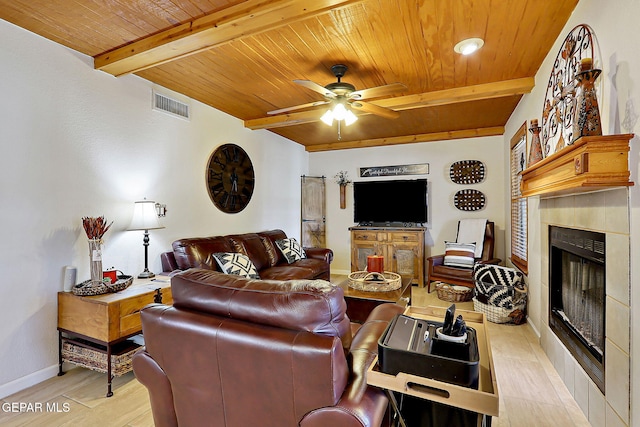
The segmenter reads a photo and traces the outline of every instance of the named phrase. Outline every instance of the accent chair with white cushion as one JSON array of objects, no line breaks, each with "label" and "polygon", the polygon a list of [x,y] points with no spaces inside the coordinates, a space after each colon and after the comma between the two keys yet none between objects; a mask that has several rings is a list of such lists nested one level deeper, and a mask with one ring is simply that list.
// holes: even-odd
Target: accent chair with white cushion
[{"label": "accent chair with white cushion", "polygon": [[485,264],[499,264],[502,260],[494,257],[495,230],[493,222],[487,220],[471,219],[459,221],[457,233],[456,242],[445,242],[447,253],[427,258],[427,289],[430,293],[431,281],[439,281],[453,285],[459,285],[474,288],[473,266],[478,263]]}]

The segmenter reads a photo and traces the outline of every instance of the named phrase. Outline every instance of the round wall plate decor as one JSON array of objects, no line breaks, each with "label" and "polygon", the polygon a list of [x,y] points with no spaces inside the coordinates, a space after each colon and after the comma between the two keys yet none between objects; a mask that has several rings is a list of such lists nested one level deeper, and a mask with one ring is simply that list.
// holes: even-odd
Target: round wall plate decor
[{"label": "round wall plate decor", "polygon": [[463,160],[452,163],[449,173],[451,181],[457,184],[474,184],[482,182],[485,177],[485,167],[484,163],[478,160]]},{"label": "round wall plate decor", "polygon": [[455,193],[454,198],[454,204],[456,208],[462,211],[476,211],[480,210],[484,208],[486,203],[485,196],[482,192],[474,189],[465,189],[459,191]]}]

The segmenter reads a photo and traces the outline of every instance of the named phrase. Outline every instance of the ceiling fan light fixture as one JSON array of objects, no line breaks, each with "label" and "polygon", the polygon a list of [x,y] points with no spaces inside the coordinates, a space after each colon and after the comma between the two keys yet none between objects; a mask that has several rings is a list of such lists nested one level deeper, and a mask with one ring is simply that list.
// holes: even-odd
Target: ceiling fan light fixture
[{"label": "ceiling fan light fixture", "polygon": [[345,104],[339,103],[337,104],[336,104],[333,110],[333,118],[336,120],[340,121],[345,119],[347,112],[347,110],[344,105]]},{"label": "ceiling fan light fixture", "polygon": [[351,110],[347,110],[345,116],[344,121],[345,119],[345,125],[348,126],[354,123],[358,120],[358,118]]},{"label": "ceiling fan light fixture", "polygon": [[332,110],[330,109],[326,111],[321,118],[321,121],[328,125],[328,126],[332,126],[334,118],[334,114]]},{"label": "ceiling fan light fixture", "polygon": [[484,44],[484,40],[480,38],[470,38],[461,41],[455,45],[454,50],[456,52],[463,55],[469,55],[475,52],[481,48]]}]

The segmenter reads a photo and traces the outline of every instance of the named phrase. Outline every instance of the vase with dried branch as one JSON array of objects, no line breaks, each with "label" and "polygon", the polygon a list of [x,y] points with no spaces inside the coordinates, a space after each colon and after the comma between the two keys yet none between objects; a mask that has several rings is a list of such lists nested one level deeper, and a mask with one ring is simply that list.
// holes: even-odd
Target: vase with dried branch
[{"label": "vase with dried branch", "polygon": [[349,179],[347,171],[339,171],[334,177],[340,189],[340,208],[345,210],[346,206],[346,189],[347,185],[353,182]]},{"label": "vase with dried branch", "polygon": [[103,279],[102,260],[102,254],[103,236],[109,229],[114,222],[108,224],[103,215],[99,217],[82,217],[83,227],[88,238],[89,247],[90,267],[91,280],[92,284],[96,283],[101,284]]}]

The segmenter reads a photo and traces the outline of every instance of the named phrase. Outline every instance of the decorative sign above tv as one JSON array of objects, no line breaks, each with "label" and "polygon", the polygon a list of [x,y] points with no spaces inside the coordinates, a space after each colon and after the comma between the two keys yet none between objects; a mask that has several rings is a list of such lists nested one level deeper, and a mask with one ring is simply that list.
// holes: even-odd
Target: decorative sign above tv
[{"label": "decorative sign above tv", "polygon": [[401,180],[355,181],[353,185],[354,193],[354,222],[362,225],[399,223],[403,225],[425,223],[427,222],[427,213],[428,187],[426,179],[420,179],[410,180]]},{"label": "decorative sign above tv", "polygon": [[482,182],[485,177],[485,164],[478,160],[462,160],[453,163],[450,168],[450,179],[457,184],[474,184]]},{"label": "decorative sign above tv", "polygon": [[389,176],[412,175],[424,175],[429,174],[429,163],[424,163],[422,164],[401,165],[391,166],[382,166],[359,168],[360,177],[374,177]]}]

